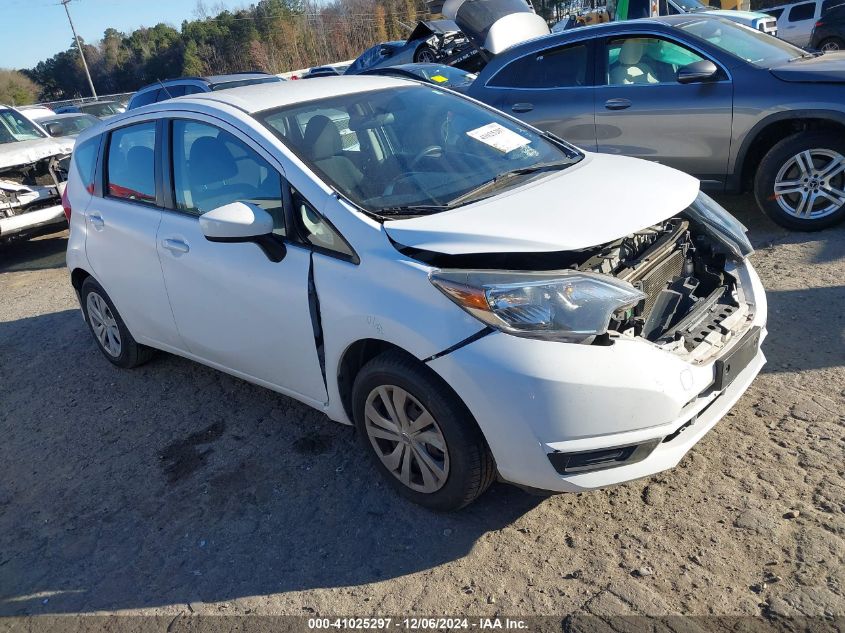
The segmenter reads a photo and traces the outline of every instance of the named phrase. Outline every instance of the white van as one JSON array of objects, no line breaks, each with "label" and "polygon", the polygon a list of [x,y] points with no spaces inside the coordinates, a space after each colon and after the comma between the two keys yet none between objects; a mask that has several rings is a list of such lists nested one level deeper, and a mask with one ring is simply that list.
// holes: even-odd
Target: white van
[{"label": "white van", "polygon": [[778,33],[779,37],[797,46],[805,47],[809,45],[813,28],[815,24],[826,11],[836,6],[845,4],[845,0],[809,0],[760,10],[777,19]]}]

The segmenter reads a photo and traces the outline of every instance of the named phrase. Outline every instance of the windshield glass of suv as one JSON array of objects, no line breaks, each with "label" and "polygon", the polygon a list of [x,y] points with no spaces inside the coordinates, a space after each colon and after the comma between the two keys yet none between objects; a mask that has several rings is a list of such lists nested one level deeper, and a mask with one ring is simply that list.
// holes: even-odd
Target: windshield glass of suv
[{"label": "windshield glass of suv", "polygon": [[726,21],[715,19],[702,19],[677,26],[682,30],[707,41],[715,46],[756,66],[767,67],[778,65],[807,54],[806,52],[784,41],[756,30],[739,26]]},{"label": "windshield glass of suv", "polygon": [[[583,155],[568,145],[553,142],[540,134],[491,110],[449,92],[426,86],[408,86],[325,98],[258,113],[255,117],[266,125],[314,171],[337,190],[358,205],[373,212],[417,206],[441,206],[465,202],[462,197],[480,187],[519,184],[549,169],[561,169],[581,159]],[[496,179],[510,171],[509,178]]]},{"label": "windshield glass of suv", "polygon": [[13,110],[3,108],[0,112],[0,143],[8,143],[38,139],[46,136],[31,122],[27,118]]}]

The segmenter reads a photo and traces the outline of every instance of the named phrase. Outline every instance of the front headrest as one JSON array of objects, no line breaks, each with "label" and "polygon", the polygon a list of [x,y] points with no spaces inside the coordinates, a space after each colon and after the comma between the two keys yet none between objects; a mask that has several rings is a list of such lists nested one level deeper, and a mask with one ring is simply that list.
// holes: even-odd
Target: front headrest
[{"label": "front headrest", "polygon": [[333,156],[339,155],[342,149],[342,142],[340,134],[335,124],[327,117],[323,115],[317,115],[308,120],[306,127],[304,137],[304,143],[309,153],[312,160],[321,160]]},{"label": "front headrest", "polygon": [[641,39],[627,39],[622,45],[619,56],[619,62],[624,65],[633,65],[638,63],[642,58],[645,48],[645,42]]},{"label": "front headrest", "polygon": [[237,175],[237,165],[227,146],[219,137],[204,136],[196,139],[191,146],[189,156],[190,183],[194,186],[203,186],[222,182]]}]

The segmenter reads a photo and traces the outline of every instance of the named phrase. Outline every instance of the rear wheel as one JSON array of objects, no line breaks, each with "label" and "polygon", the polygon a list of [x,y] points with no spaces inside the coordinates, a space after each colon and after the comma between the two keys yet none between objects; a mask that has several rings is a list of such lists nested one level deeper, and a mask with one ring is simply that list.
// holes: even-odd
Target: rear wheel
[{"label": "rear wheel", "polygon": [[838,37],[831,37],[820,42],[819,46],[819,50],[824,52],[828,52],[839,51],[845,49],[845,40]]},{"label": "rear wheel", "polygon": [[776,144],[763,158],[755,177],[755,196],[760,207],[772,220],[789,229],[807,231],[820,230],[834,225],[845,219],[845,141],[835,134],[820,132],[805,132],[793,135]]},{"label": "rear wheel", "polygon": [[480,430],[463,404],[440,378],[416,359],[398,351],[391,351],[380,355],[365,365],[356,377],[353,389],[353,406],[355,423],[362,441],[379,469],[393,488],[410,500],[431,509],[442,511],[456,510],[472,502],[484,492],[494,480],[495,468],[492,456]]},{"label": "rear wheel", "polygon": [[142,364],[152,358],[154,352],[151,348],[138,344],[130,334],[114,305],[100,284],[89,276],[82,285],[80,294],[83,311],[90,330],[100,350],[109,361],[122,368],[131,368]]}]

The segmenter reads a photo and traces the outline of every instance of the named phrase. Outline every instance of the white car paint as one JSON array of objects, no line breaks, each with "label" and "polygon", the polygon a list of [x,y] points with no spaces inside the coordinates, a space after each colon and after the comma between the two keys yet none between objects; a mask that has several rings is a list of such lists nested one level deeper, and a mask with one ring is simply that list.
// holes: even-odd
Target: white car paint
[{"label": "white car paint", "polygon": [[[88,193],[75,164],[71,170],[68,193],[73,211],[66,263],[71,274],[89,273],[106,289],[136,341],[190,358],[293,397],[320,410],[338,422],[351,423],[342,399],[339,372],[344,353],[356,342],[372,338],[395,345],[425,363],[450,384],[477,420],[504,479],[525,486],[555,491],[587,490],[645,476],[672,466],[719,420],[749,385],[766,360],[760,350],[745,371],[723,392],[710,391],[716,358],[696,362],[642,339],[617,340],[613,345],[597,346],[536,340],[496,332],[466,343],[485,326],[453,303],[428,280],[435,268],[399,252],[392,241],[455,253],[560,250],[593,246],[680,213],[697,194],[696,181],[671,169],[643,161],[591,154],[575,167],[481,202],[429,217],[383,223],[362,212],[337,194],[249,113],[326,96],[408,85],[385,77],[346,77],[273,85],[260,85],[170,100],[116,116],[95,131],[82,132],[79,143],[129,122],[174,117],[213,122],[256,150],[323,214],[359,255],[359,262],[346,261],[289,241],[285,260],[273,264],[253,244],[208,242],[196,217]],[[698,421],[640,463],[590,473],[559,475],[546,456],[556,450],[600,448],[669,435],[694,418]],[[732,270],[754,312],[748,326],[766,327],[766,303],[763,288],[749,261],[741,260]],[[319,302],[326,375],[321,370],[308,303],[309,268]]]}]

